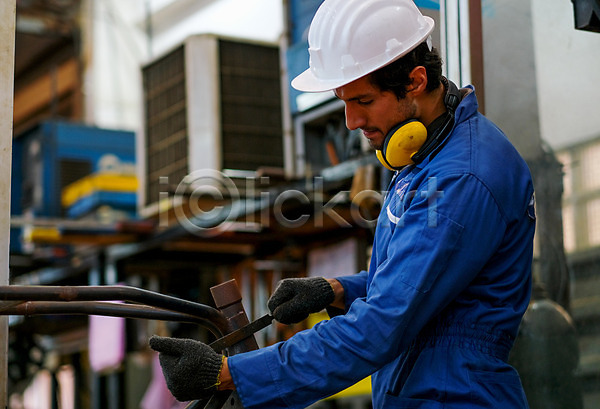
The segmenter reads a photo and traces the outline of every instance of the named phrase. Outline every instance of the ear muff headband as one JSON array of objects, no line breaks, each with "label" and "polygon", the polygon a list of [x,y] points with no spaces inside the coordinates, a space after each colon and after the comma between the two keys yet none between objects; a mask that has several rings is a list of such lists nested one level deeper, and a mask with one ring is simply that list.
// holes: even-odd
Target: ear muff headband
[{"label": "ear muff headband", "polygon": [[426,142],[420,150],[413,157],[413,162],[417,164],[423,161],[426,157],[430,156],[434,157],[444,145],[448,138],[447,137],[453,129],[455,121],[455,111],[461,101],[460,92],[457,86],[446,78],[442,77],[441,79],[446,88],[446,94],[444,98],[444,102],[447,108],[446,117],[442,125],[438,127],[430,138]]},{"label": "ear muff headband", "polygon": [[392,128],[385,137],[382,149],[376,151],[376,155],[380,162],[387,168],[391,170],[396,170],[406,165],[414,163],[417,164],[421,162],[428,156],[441,149],[454,125],[454,114],[456,109],[460,102],[460,93],[457,86],[442,76],[442,80],[447,90],[444,100],[447,110],[446,118],[441,126],[428,139],[426,127],[417,120],[412,119],[401,123]]}]

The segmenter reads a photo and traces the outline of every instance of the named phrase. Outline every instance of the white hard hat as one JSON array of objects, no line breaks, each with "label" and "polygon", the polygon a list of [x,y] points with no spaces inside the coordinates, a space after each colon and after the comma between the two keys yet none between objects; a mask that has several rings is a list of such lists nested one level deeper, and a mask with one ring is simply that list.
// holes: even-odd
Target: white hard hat
[{"label": "white hard hat", "polygon": [[412,0],[325,0],[317,11],[312,21],[308,35],[310,60],[308,69],[296,77],[292,82],[292,86],[300,91],[315,92],[331,90],[351,82],[384,66],[406,54],[423,42],[427,40],[434,28],[434,22],[432,18],[422,15]]}]

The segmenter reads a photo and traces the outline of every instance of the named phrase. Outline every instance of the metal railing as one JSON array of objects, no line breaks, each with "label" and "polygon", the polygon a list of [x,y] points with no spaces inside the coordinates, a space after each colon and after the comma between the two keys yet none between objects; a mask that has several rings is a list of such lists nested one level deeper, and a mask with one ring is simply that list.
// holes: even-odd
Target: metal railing
[{"label": "metal railing", "polygon": [[[158,320],[191,323],[202,325],[219,338],[240,328],[249,322],[241,302],[241,295],[234,280],[231,280],[211,288],[212,295],[218,308],[186,300],[139,288],[127,286],[20,286],[16,285],[0,286],[0,315],[19,315],[23,316],[64,314],[69,315],[99,315],[129,318]],[[188,405],[187,409],[197,409],[202,407],[206,409],[243,408],[236,392],[222,391],[216,393],[211,399],[204,401],[194,401]],[[259,348],[254,337],[250,337],[227,349],[228,355]]]}]

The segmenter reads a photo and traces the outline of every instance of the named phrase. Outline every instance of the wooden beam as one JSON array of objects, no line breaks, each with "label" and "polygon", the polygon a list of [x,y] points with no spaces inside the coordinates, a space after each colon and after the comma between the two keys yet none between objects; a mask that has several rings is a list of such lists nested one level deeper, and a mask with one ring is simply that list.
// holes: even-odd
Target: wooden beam
[{"label": "wooden beam", "polygon": [[69,233],[65,234],[60,234],[55,237],[31,237],[31,243],[41,244],[58,245],[62,244],[75,245],[89,245],[104,246],[116,244],[131,243],[139,241],[139,237],[134,234],[76,234]]},{"label": "wooden beam", "polygon": [[195,241],[189,240],[181,240],[170,242],[166,242],[162,247],[163,250],[168,251],[202,252],[207,253],[232,254],[237,254],[247,256],[251,256],[255,250],[255,245],[246,243],[233,243],[209,241],[201,240]]},{"label": "wooden beam", "polygon": [[51,105],[53,101],[70,92],[76,91],[79,84],[79,73],[77,60],[72,58],[45,75],[40,77],[28,85],[16,91],[14,99],[14,122],[19,123],[25,121],[28,117],[45,108]]}]

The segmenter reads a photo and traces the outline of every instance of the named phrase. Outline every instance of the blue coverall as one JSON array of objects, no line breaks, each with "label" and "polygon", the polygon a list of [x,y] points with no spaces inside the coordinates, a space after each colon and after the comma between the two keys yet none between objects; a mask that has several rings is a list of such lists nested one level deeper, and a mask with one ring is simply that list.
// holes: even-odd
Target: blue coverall
[{"label": "blue coverall", "polygon": [[456,124],[445,145],[435,157],[404,168],[397,174],[385,199],[378,221],[369,270],[339,279],[345,290],[345,312],[296,335],[286,342],[228,358],[229,368],[244,408],[303,408],[319,399],[339,391],[372,374],[373,408],[467,409],[472,408],[509,409],[528,408],[517,372],[506,361],[530,298],[532,257],[535,220],[532,179],[526,164],[500,130],[477,111],[477,99],[471,86],[467,92],[456,111]]}]

